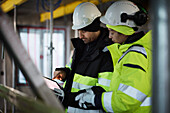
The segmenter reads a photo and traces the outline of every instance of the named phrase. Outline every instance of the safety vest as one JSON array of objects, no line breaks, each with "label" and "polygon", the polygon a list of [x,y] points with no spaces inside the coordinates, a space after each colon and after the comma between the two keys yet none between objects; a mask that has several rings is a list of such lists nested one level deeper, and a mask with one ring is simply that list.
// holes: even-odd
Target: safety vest
[{"label": "safety vest", "polygon": [[102,94],[101,101],[102,99],[102,105],[103,109],[107,112],[122,113],[126,112],[127,113],[150,113],[151,111],[151,86],[152,64],[151,35],[151,31],[150,31],[141,38],[135,42],[128,44],[114,44],[110,46],[108,46],[109,51],[111,52],[114,68],[113,76],[112,77],[109,91]]}]

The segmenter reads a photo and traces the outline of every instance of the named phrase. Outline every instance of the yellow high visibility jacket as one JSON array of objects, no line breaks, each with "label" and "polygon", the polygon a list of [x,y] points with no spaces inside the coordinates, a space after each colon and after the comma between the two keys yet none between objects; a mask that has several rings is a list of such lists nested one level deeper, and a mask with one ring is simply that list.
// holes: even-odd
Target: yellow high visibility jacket
[{"label": "yellow high visibility jacket", "polygon": [[107,47],[111,53],[114,67],[114,70],[112,78],[110,83],[110,88],[109,92],[106,92],[102,94],[101,101],[103,109],[107,112],[122,113],[150,113],[151,111],[151,88],[152,62],[151,41],[152,43],[151,32],[152,31],[147,32],[143,37],[136,41],[132,43],[124,44],[118,44],[116,43],[111,45]]}]

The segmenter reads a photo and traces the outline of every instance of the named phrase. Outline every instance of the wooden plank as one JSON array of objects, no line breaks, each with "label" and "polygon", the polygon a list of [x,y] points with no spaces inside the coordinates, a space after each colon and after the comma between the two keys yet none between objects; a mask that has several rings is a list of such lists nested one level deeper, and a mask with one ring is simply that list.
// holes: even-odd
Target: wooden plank
[{"label": "wooden plank", "polygon": [[56,108],[52,106],[50,106],[46,104],[40,100],[36,99],[32,97],[30,97],[23,93],[15,89],[11,88],[7,86],[2,86],[4,85],[0,84],[0,97],[2,97],[6,99],[8,101],[13,104],[20,110],[24,113],[61,113],[61,111]]}]

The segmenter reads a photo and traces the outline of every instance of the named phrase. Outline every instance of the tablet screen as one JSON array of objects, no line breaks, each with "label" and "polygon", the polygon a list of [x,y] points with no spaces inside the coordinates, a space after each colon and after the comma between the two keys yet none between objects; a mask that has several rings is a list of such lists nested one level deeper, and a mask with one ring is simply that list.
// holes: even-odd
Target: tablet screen
[{"label": "tablet screen", "polygon": [[61,89],[61,86],[55,81],[49,78],[45,77],[43,77],[45,81],[45,82],[50,89],[54,90],[54,88]]}]

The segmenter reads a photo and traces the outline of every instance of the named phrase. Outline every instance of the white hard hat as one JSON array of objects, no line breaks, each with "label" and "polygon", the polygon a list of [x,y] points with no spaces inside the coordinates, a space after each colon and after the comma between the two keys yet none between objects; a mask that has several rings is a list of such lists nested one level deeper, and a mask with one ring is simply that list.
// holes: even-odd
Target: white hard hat
[{"label": "white hard hat", "polygon": [[80,4],[75,8],[73,15],[73,24],[72,29],[74,29],[74,30],[83,28],[91,24],[96,18],[101,16],[101,13],[95,5],[89,2],[85,2]]},{"label": "white hard hat", "polygon": [[134,21],[129,19],[125,22],[122,22],[121,19],[121,14],[126,13],[128,15],[133,15],[140,10],[133,2],[129,1],[118,1],[114,3],[107,9],[107,10],[104,16],[100,17],[100,20],[102,23],[114,26],[121,25],[125,25],[131,27],[135,27],[137,26]]}]

